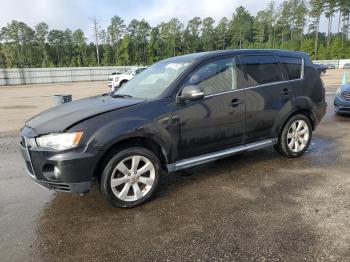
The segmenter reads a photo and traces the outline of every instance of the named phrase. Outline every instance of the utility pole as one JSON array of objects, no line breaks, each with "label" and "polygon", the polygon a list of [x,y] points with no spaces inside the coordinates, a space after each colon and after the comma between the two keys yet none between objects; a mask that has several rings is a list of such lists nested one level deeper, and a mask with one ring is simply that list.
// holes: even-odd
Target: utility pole
[{"label": "utility pole", "polygon": [[100,32],[99,24],[96,17],[92,17],[94,18],[91,18],[91,20],[93,24],[93,28],[92,28],[94,32],[95,39],[96,51],[97,61],[98,65],[100,65],[100,61],[99,48],[99,30]]}]

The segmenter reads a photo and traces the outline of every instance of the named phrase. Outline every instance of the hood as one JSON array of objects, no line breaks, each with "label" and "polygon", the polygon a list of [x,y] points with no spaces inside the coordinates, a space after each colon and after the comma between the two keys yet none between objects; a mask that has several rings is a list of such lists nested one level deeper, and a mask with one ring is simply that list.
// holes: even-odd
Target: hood
[{"label": "hood", "polygon": [[97,96],[78,100],[54,107],[41,113],[30,119],[26,122],[26,126],[32,128],[39,135],[58,132],[62,132],[73,125],[88,118],[107,112],[127,107],[145,102],[145,99],[125,98],[114,98],[108,95],[104,96]]},{"label": "hood", "polygon": [[130,74],[124,74],[120,73],[120,74],[111,75],[110,77],[114,78],[112,77],[119,77],[117,78],[123,77],[127,77],[131,76],[131,72]]},{"label": "hood", "polygon": [[341,88],[341,93],[344,93],[349,94],[350,92],[350,84],[344,84],[346,85],[342,85]]}]

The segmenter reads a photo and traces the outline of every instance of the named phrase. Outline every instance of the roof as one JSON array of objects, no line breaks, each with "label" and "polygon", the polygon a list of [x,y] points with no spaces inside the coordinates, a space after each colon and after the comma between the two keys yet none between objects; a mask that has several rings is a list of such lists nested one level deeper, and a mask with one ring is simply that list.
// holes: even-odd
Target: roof
[{"label": "roof", "polygon": [[243,53],[247,54],[252,53],[268,53],[282,55],[291,55],[299,57],[303,57],[308,56],[308,54],[303,52],[297,51],[284,50],[272,49],[235,49],[231,50],[225,50],[215,51],[205,52],[195,53],[184,55],[173,57],[162,61],[167,62],[193,62],[201,60],[204,60],[217,57],[220,56],[234,54],[239,54]]}]

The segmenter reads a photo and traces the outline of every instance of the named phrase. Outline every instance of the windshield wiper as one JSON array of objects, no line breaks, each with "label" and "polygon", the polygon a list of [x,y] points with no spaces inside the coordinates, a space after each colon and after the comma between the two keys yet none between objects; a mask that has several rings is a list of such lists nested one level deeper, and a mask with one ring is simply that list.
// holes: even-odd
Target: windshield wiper
[{"label": "windshield wiper", "polygon": [[131,95],[121,94],[112,94],[111,96],[114,98],[132,98],[132,96]]}]

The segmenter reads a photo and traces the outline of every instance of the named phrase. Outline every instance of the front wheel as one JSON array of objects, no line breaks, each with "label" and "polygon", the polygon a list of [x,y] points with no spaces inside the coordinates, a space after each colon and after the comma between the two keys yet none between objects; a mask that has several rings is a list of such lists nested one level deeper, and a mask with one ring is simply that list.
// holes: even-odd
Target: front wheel
[{"label": "front wheel", "polygon": [[312,127],[309,118],[302,114],[298,114],[293,116],[288,120],[283,129],[280,136],[277,144],[275,148],[278,152],[282,154],[292,158],[302,156],[308,148],[310,144],[312,136]]},{"label": "front wheel", "polygon": [[155,191],[157,187],[161,171],[159,159],[149,150],[139,147],[135,147],[122,150],[110,159],[103,172],[101,179],[101,187],[102,191],[107,198],[114,206],[126,208],[134,207],[147,201]]}]

